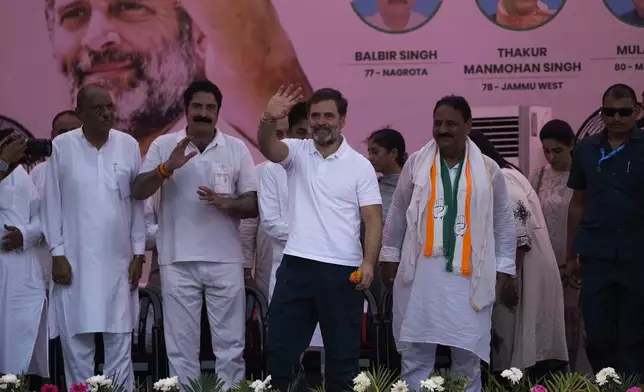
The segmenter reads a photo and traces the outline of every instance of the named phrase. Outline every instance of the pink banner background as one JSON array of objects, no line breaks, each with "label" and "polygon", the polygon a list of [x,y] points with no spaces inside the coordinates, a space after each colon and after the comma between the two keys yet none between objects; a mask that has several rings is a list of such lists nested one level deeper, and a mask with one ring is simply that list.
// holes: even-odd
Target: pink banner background
[{"label": "pink banner background", "polygon": [[[616,45],[643,45],[644,29],[624,24],[613,15],[601,0],[568,0],[554,19],[541,27],[530,31],[510,31],[491,23],[473,0],[445,0],[431,21],[415,31],[405,34],[387,34],[369,27],[354,13],[349,0],[273,0],[281,23],[293,44],[301,65],[313,88],[333,87],[342,91],[349,100],[348,122],[344,132],[351,144],[363,151],[362,141],[372,131],[384,125],[396,127],[405,135],[410,151],[416,150],[429,139],[433,105],[442,95],[463,94],[473,106],[534,105],[552,107],[554,116],[568,121],[576,129],[593,110],[599,107],[602,92],[611,84],[621,82],[631,85],[639,91],[644,87],[644,71],[635,71],[635,64],[644,62],[644,54],[617,59]],[[0,113],[21,123],[36,137],[48,137],[52,118],[58,111],[71,108],[68,86],[52,56],[52,45],[45,25],[44,0],[1,0],[0,5],[0,47],[3,51],[0,66]],[[507,92],[483,90],[482,85],[492,79],[474,79],[463,74],[464,64],[478,64],[511,62],[498,57],[497,48],[546,47],[549,57],[538,62],[581,62],[582,72],[547,75],[529,81],[563,82],[563,89]],[[354,56],[355,51],[402,50],[424,50],[437,50],[438,59],[429,64],[368,66],[356,64]],[[367,70],[381,68],[425,68],[429,75],[399,77],[365,76]],[[233,115],[240,105],[227,105],[227,98],[236,93],[233,87],[225,86],[222,117]],[[226,75],[218,75],[215,69],[210,79],[219,84]],[[611,0],[623,8],[630,5],[632,0]],[[495,82],[522,81],[519,74]],[[614,70],[618,62],[633,66],[623,71]],[[255,130],[249,126],[243,130],[254,137]],[[285,84],[289,82],[289,75],[279,75]],[[86,0],[85,3],[100,3],[106,0]],[[255,150],[255,162],[263,160]],[[531,59],[519,59],[512,62],[531,62]],[[218,1],[222,7],[230,1]],[[142,0],[152,7],[155,3]]]}]

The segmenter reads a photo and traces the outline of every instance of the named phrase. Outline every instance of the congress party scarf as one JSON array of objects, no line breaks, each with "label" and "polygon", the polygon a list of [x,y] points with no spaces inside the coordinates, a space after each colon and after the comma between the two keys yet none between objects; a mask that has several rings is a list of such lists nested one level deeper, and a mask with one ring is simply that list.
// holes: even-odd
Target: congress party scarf
[{"label": "congress party scarf", "polygon": [[[457,261],[456,273],[466,276],[471,276],[471,235],[470,231],[472,184],[468,147],[465,154],[458,167],[456,176],[453,185],[450,176],[449,170],[437,147],[430,172],[431,192],[427,208],[426,231],[426,237],[424,255],[427,257],[444,255],[447,260],[446,271],[454,273],[454,261]],[[461,181],[462,173],[465,172],[465,181]]]}]

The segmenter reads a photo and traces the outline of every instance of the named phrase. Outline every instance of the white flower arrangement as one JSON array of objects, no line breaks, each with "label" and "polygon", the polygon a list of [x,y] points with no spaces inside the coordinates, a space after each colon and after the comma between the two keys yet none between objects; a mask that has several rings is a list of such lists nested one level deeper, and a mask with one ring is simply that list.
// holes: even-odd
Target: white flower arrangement
[{"label": "white flower arrangement", "polygon": [[19,378],[16,375],[12,374],[6,374],[0,378],[0,389],[7,389],[9,385],[14,385],[12,386],[16,387],[20,386],[21,382]]},{"label": "white flower arrangement", "polygon": [[250,387],[253,388],[254,392],[270,392],[272,388],[270,383],[271,381],[271,377],[272,376],[268,375],[265,380],[256,380],[251,383]]},{"label": "white flower arrangement", "polygon": [[164,392],[175,392],[179,391],[180,387],[179,381],[177,376],[166,378],[161,379],[154,383],[153,388],[154,390]]},{"label": "white flower arrangement", "polygon": [[112,386],[112,380],[108,378],[107,378],[103,375],[96,375],[89,378],[85,381],[86,384],[91,387],[96,389],[99,387],[103,386],[107,387]]},{"label": "white flower arrangement", "polygon": [[25,388],[21,388],[27,386],[23,382],[23,377],[12,374],[4,374],[0,379],[0,391],[18,391]]},{"label": "white flower arrangement", "polygon": [[406,382],[402,380],[398,380],[392,385],[391,390],[390,392],[409,392],[408,384]]},{"label": "white flower arrangement", "polygon": [[428,379],[421,381],[420,385],[423,392],[444,392],[444,386],[445,381],[443,377],[439,376],[433,376]]},{"label": "white flower arrangement", "polygon": [[620,378],[618,374],[616,373],[615,369],[611,367],[601,369],[596,375],[595,380],[598,386],[603,386],[612,381],[617,384],[621,384]]},{"label": "white flower arrangement", "polygon": [[501,374],[502,377],[508,379],[512,385],[516,385],[520,382],[523,377],[523,372],[520,370],[516,368],[512,367],[512,368],[504,370]]},{"label": "white flower arrangement", "polygon": [[356,392],[365,392],[371,385],[371,380],[367,374],[366,372],[360,372],[353,380],[353,391]]}]

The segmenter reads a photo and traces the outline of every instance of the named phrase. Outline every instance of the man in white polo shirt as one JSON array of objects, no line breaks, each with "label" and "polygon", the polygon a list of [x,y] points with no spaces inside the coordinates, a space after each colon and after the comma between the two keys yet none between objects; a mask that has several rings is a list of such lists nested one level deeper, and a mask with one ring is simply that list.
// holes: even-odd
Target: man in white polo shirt
[{"label": "man in white polo shirt", "polygon": [[152,143],[140,172],[133,185],[132,196],[143,201],[160,189],[157,241],[164,312],[165,339],[171,372],[183,383],[201,376],[199,359],[202,300],[204,293],[215,354],[217,358],[216,369],[228,389],[245,378],[245,364],[242,356],[245,343],[245,295],[243,269],[244,261],[238,230],[239,220],[257,216],[257,182],[253,162],[248,149],[241,140],[222,133],[216,126],[222,102],[222,95],[218,87],[208,80],[194,81],[183,94],[188,125],[186,129],[175,133],[160,136]]},{"label": "man in white polo shirt", "polygon": [[[350,147],[341,132],[344,127],[348,103],[339,91],[328,89],[317,90],[307,102],[309,127],[312,140],[287,139],[280,141],[276,135],[276,121],[286,116],[294,105],[302,98],[300,88],[289,87],[280,89],[269,102],[262,116],[258,134],[260,150],[267,159],[283,166],[287,173],[289,194],[289,234],[271,302],[267,340],[268,370],[275,388],[284,391],[299,372],[299,356],[308,346],[318,321],[322,332],[326,356],[325,387],[328,392],[345,390],[358,370],[364,297],[362,291],[370,286],[381,242],[382,223],[381,200],[376,174],[368,160]],[[360,242],[360,219],[362,215],[366,228],[364,256]],[[356,284],[348,279],[357,268],[361,274],[361,281]]]}]

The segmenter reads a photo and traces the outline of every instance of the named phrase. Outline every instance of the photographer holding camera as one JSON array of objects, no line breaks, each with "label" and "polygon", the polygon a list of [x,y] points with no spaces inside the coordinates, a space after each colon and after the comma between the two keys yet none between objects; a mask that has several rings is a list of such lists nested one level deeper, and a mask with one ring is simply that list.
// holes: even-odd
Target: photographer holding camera
[{"label": "photographer holding camera", "polygon": [[42,229],[39,215],[40,209],[40,202],[37,191],[31,179],[21,164],[27,162],[30,144],[23,136],[19,136],[11,130],[2,130],[0,135],[4,136],[0,141],[0,230],[4,228],[0,248],[0,317],[3,321],[0,325],[0,374],[33,374],[43,377],[48,377],[48,372],[46,302],[46,293],[42,267],[36,256],[35,249],[42,237]]}]

